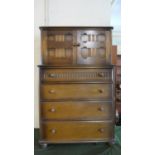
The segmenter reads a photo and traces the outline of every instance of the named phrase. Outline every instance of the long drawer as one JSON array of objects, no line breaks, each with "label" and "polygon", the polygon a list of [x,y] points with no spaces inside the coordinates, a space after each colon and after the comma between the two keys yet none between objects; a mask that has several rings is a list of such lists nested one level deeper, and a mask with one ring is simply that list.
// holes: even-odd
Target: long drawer
[{"label": "long drawer", "polygon": [[100,83],[98,84],[52,84],[50,85],[46,84],[42,84],[41,87],[41,100],[62,99],[90,99],[111,99],[112,97],[112,84],[104,84]]},{"label": "long drawer", "polygon": [[55,121],[51,122],[44,122],[42,123],[43,133],[43,140],[46,140],[55,142],[62,141],[60,142],[67,141],[86,141],[105,140],[109,140],[113,138],[113,126],[112,122],[106,122],[84,121]]},{"label": "long drawer", "polygon": [[79,68],[81,69],[42,69],[41,72],[41,81],[46,82],[54,82],[59,81],[57,82],[72,81],[99,81],[108,82],[112,82],[112,69],[83,69]]},{"label": "long drawer", "polygon": [[112,102],[94,101],[95,102],[85,101],[80,101],[74,102],[68,101],[70,102],[47,102],[41,103],[41,113],[42,119],[46,119],[61,120],[97,120],[108,120],[112,119],[113,112],[112,109]]}]

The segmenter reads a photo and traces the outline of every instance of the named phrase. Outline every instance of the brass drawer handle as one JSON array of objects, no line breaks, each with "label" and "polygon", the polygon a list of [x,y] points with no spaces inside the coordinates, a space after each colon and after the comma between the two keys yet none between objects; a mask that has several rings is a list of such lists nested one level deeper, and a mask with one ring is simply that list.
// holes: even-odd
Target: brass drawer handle
[{"label": "brass drawer handle", "polygon": [[54,108],[49,109],[50,112],[55,112],[57,110]]},{"label": "brass drawer handle", "polygon": [[99,93],[103,93],[105,91],[102,89],[98,89]]},{"label": "brass drawer handle", "polygon": [[102,129],[104,128],[100,128],[98,131],[102,133],[106,130]]},{"label": "brass drawer handle", "polygon": [[49,74],[49,77],[54,78],[56,75],[52,73],[53,74]]},{"label": "brass drawer handle", "polygon": [[55,90],[50,90],[49,92],[50,94],[54,94],[55,92]]},{"label": "brass drawer handle", "polygon": [[49,131],[53,134],[57,133],[56,132],[56,129],[52,129]]},{"label": "brass drawer handle", "polygon": [[105,107],[101,107],[97,110],[102,111],[106,110],[103,108]]},{"label": "brass drawer handle", "polygon": [[99,78],[100,77],[103,77],[105,75],[103,74],[105,73],[102,72],[98,73]]}]

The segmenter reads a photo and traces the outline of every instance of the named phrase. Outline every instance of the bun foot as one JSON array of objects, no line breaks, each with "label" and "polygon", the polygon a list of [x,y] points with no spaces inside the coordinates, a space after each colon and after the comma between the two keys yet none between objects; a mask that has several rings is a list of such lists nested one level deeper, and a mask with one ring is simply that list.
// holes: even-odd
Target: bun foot
[{"label": "bun foot", "polygon": [[114,139],[109,142],[111,144],[109,145],[114,145],[115,144],[115,140]]},{"label": "bun foot", "polygon": [[40,143],[40,144],[43,149],[47,148],[48,144],[46,143]]}]

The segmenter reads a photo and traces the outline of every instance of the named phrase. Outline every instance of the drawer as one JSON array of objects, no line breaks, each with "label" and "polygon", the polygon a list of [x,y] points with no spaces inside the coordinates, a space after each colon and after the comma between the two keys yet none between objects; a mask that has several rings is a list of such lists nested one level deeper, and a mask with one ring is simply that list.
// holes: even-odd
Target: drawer
[{"label": "drawer", "polygon": [[61,82],[66,81],[93,81],[91,80],[99,81],[112,82],[112,69],[83,69],[79,68],[81,69],[42,69],[41,72],[41,80],[44,82],[54,81],[52,82],[59,81]]},{"label": "drawer", "polygon": [[52,122],[46,122],[42,123],[43,139],[46,140],[55,142],[60,141],[85,141],[105,140],[109,140],[113,138],[113,124],[110,122],[102,122],[84,121],[60,121],[58,122],[54,121]]},{"label": "drawer", "polygon": [[41,87],[41,100],[49,100],[54,99],[52,100],[63,99],[82,99],[86,100],[87,99],[95,99],[93,100],[100,99],[111,99],[112,97],[112,84],[104,84],[100,83],[102,84],[52,84],[50,85],[46,84],[42,84]]},{"label": "drawer", "polygon": [[104,102],[96,101],[92,102],[88,101],[81,101],[73,102],[69,101],[71,102],[47,102],[41,103],[41,115],[43,119],[63,120],[82,120],[80,119],[87,120],[96,120],[94,119],[103,120],[112,119],[113,112],[112,109],[112,102]]}]

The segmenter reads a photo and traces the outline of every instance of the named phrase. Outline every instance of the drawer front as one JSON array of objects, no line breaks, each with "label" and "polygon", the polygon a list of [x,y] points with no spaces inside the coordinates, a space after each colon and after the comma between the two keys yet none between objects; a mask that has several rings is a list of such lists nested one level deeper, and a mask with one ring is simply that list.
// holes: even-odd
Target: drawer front
[{"label": "drawer front", "polygon": [[111,99],[112,97],[112,84],[104,84],[100,83],[102,84],[50,84],[52,85],[42,84],[41,87],[41,100],[60,99]]},{"label": "drawer front", "polygon": [[52,121],[54,122],[46,122],[42,124],[43,132],[43,139],[51,141],[50,140],[54,142],[59,141],[81,141],[98,140],[109,140],[113,138],[113,124],[111,123],[98,122],[94,122],[90,121],[91,122],[83,121],[62,121],[56,122]]},{"label": "drawer front", "polygon": [[112,69],[83,69],[79,68],[81,69],[42,69],[41,72],[41,80],[46,82],[51,81],[55,82],[56,81],[93,81],[91,80],[99,81],[112,82]]},{"label": "drawer front", "polygon": [[95,101],[97,102],[80,101],[82,102],[76,101],[78,102],[47,102],[41,103],[41,114],[43,119],[68,120],[82,120],[80,119],[87,120],[96,120],[94,119],[103,120],[107,120],[112,119],[113,112],[112,109],[112,103],[110,102],[103,102]]}]

